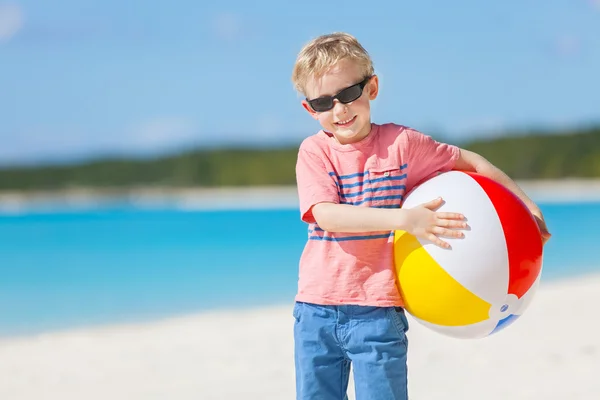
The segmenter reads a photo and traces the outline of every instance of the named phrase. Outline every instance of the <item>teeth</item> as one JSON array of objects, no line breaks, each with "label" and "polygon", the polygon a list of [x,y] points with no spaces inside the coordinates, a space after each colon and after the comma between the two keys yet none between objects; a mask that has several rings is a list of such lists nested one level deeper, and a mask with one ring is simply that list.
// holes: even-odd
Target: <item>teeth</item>
[{"label": "teeth", "polygon": [[353,119],[353,117],[349,119],[344,121],[339,121],[336,123],[341,124],[345,124],[349,122]]}]

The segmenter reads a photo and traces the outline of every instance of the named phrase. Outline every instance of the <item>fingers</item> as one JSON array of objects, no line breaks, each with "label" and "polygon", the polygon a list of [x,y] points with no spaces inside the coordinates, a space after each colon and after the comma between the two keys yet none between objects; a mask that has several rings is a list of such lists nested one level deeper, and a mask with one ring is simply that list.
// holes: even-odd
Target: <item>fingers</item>
[{"label": "fingers", "polygon": [[433,221],[433,226],[430,226],[429,231],[426,235],[428,240],[442,248],[449,249],[451,248],[450,244],[440,238],[442,237],[453,238],[465,238],[465,234],[459,230],[468,228],[464,214],[453,212],[436,212],[435,211],[444,204],[443,198],[439,197],[423,204],[421,206],[425,208],[435,212],[434,217]]},{"label": "fingers", "polygon": [[443,199],[440,197],[430,201],[423,204],[421,205],[424,207],[430,210],[434,210],[440,207],[443,203]]},{"label": "fingers", "polygon": [[437,236],[441,236],[451,238],[464,238],[465,234],[461,231],[451,229],[443,228],[438,226],[433,228],[433,233]]},{"label": "fingers", "polygon": [[435,226],[432,228],[429,240],[441,247],[447,249],[451,248],[450,244],[440,238],[442,237],[461,239],[465,237],[464,233],[459,230],[468,228],[464,215],[457,213],[436,213],[436,219]]},{"label": "fingers", "polygon": [[542,244],[545,245],[551,237],[551,234],[547,231],[543,232],[542,233]]},{"label": "fingers", "polygon": [[[464,215],[460,213],[450,212],[436,212],[436,217],[440,219],[465,220]],[[440,197],[437,198],[421,205],[430,210],[434,211],[442,205],[445,201]]]},{"label": "fingers", "polygon": [[439,219],[460,220],[464,220],[465,216],[464,215],[459,213],[445,212],[437,212],[435,216]]},{"label": "fingers", "polygon": [[446,219],[438,217],[436,224],[437,226],[447,228],[452,228],[463,229],[468,227],[467,222],[463,221],[464,217],[457,220],[455,219]]},{"label": "fingers", "polygon": [[542,216],[534,213],[534,217],[536,221],[541,234],[542,241],[542,245],[545,245],[551,237],[551,235],[549,232],[545,222]]},{"label": "fingers", "polygon": [[432,233],[427,236],[427,239],[438,246],[446,249],[450,249],[451,247],[448,243],[444,241],[434,234]]},{"label": "fingers", "polygon": [[[461,231],[438,226],[434,226],[431,231],[426,238],[438,246],[447,249],[451,248],[450,244],[445,241],[441,239],[441,237],[454,238],[459,239],[464,238],[465,234]],[[466,223],[461,222],[457,221],[450,221],[444,221],[451,225],[464,224],[466,227]]]}]

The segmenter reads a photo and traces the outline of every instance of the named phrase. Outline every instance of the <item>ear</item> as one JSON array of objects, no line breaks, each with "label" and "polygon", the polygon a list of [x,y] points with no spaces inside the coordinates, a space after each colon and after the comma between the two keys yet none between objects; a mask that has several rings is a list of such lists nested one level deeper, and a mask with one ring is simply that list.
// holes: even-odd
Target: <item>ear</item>
[{"label": "ear", "polygon": [[377,98],[379,87],[378,76],[374,75],[371,79],[368,85],[368,90],[369,100],[373,100]]},{"label": "ear", "polygon": [[318,120],[318,113],[313,110],[310,106],[306,100],[302,100],[302,102],[301,103],[305,110],[316,120]]}]

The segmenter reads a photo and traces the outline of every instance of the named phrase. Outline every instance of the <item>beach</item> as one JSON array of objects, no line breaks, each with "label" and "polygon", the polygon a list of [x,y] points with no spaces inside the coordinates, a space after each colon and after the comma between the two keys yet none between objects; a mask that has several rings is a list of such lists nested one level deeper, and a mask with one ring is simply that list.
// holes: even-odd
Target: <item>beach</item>
[{"label": "beach", "polygon": [[[288,301],[264,307],[252,307],[242,304],[239,309],[219,309],[139,323],[109,324],[0,338],[0,400],[19,400],[194,399],[211,400],[224,399],[275,400],[295,398],[293,348],[293,296],[290,292]],[[513,325],[493,336],[478,340],[462,340],[446,337],[425,328],[409,316],[409,391],[411,399],[495,400],[500,399],[600,399],[600,337],[597,333],[600,327],[594,305],[600,303],[600,274],[595,272],[567,277],[543,280],[530,308]],[[53,210],[58,206],[73,210],[124,201],[140,209],[167,206],[185,210],[235,208],[241,196],[245,208],[296,207],[297,198],[293,187],[242,189],[186,189],[171,191],[152,188],[106,193],[85,190],[34,194],[4,193],[0,198],[0,212],[20,214],[32,209]],[[598,201],[600,197],[600,180],[519,182],[535,200],[548,203]],[[582,238],[574,238],[568,229],[573,221],[566,221],[556,236],[553,264],[559,264],[578,243],[579,253],[594,251]],[[350,399],[355,399],[352,379],[349,386]],[[583,271],[578,264],[572,272]],[[586,220],[589,229],[596,224]],[[90,239],[96,244],[101,236]]]},{"label": "beach", "polygon": [[[70,399],[102,400],[111,399],[243,399],[269,400],[294,399],[294,381],[291,303],[265,308],[214,311],[148,323],[90,328],[0,340],[0,398],[9,400]],[[600,324],[592,307],[600,302],[600,274],[543,283],[527,312],[511,326],[494,336],[478,340],[462,340],[445,337],[423,327],[410,318],[409,343],[409,386],[411,399],[545,399],[596,399],[600,397],[600,338],[598,331]],[[351,380],[349,392],[354,399]]]}]

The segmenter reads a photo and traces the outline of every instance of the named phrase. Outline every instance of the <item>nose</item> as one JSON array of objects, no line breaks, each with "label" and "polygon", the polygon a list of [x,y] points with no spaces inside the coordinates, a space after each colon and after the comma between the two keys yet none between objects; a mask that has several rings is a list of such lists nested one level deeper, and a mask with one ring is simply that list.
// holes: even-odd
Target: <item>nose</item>
[{"label": "nose", "polygon": [[348,105],[346,104],[341,103],[338,99],[334,99],[334,105],[333,110],[335,114],[340,115],[347,113]]}]

